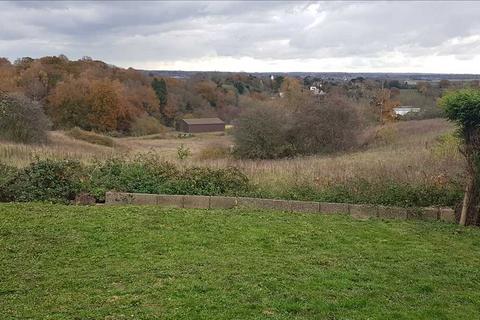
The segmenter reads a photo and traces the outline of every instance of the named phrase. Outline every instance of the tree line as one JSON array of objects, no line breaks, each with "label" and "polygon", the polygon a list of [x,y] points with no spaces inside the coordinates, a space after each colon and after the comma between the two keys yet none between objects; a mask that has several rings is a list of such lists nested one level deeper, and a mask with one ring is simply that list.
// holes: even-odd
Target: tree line
[{"label": "tree line", "polygon": [[0,58],[0,93],[9,95],[22,96],[21,103],[26,103],[25,98],[30,103],[38,105],[50,120],[53,129],[65,129],[74,127],[102,132],[116,131],[122,134],[130,134],[133,127],[138,126],[138,121],[157,121],[159,125],[173,126],[175,120],[184,117],[219,117],[228,122],[237,117],[242,108],[246,108],[259,100],[265,100],[273,90],[277,89],[278,83],[268,83],[263,79],[245,74],[235,74],[225,77],[206,74],[199,74],[187,79],[163,78],[155,78],[146,73],[132,69],[119,68],[87,57],[74,61],[70,60],[65,55],[44,57],[37,59],[26,57],[18,59],[12,63],[7,58]]}]

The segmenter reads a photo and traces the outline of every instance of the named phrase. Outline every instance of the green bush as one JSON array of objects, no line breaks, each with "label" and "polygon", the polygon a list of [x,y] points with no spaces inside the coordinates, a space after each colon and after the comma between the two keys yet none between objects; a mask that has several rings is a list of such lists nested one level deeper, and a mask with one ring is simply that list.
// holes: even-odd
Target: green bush
[{"label": "green bush", "polygon": [[110,160],[103,163],[96,164],[89,168],[90,175],[88,191],[100,201],[104,200],[105,192],[111,190],[115,191],[163,194],[228,195],[245,193],[249,188],[249,182],[246,176],[239,170],[235,168],[219,169],[201,168],[195,167],[179,170],[173,163],[158,161],[152,156],[141,156],[133,161],[128,161],[117,159]]},{"label": "green bush", "polygon": [[81,193],[93,195],[98,201],[104,201],[106,191],[112,191],[163,194],[223,195],[236,195],[245,194],[250,188],[248,179],[241,171],[235,168],[217,169],[193,167],[180,170],[172,163],[159,161],[152,155],[144,155],[130,161],[119,159],[114,159],[85,166],[75,161],[38,160],[27,167],[19,170],[0,164],[0,201],[43,201],[68,203]]},{"label": "green bush", "polygon": [[50,127],[50,123],[39,103],[34,102],[22,95],[16,94],[6,94],[0,92],[0,138],[9,141],[25,143],[47,143],[47,131]]},{"label": "green bush", "polygon": [[13,180],[18,171],[16,168],[5,165],[1,163],[0,164],[0,201],[4,202],[9,201],[11,201],[13,198],[10,191],[9,185]]},{"label": "green bush", "polygon": [[361,203],[409,207],[438,205],[443,206],[453,206],[461,201],[463,190],[461,185],[453,181],[443,183],[410,184],[393,181],[382,181],[374,182],[354,179],[320,187],[307,183],[290,185],[283,189],[276,190],[251,185],[248,178],[237,168],[214,169],[203,167],[193,167],[180,169],[170,162],[158,161],[152,154],[131,160],[115,159],[84,166],[77,162],[46,160],[37,161],[23,169],[17,169],[0,164],[0,201],[44,201],[68,203],[80,194],[88,194],[94,196],[99,202],[104,201],[106,191],[112,191],[163,194],[219,195],[262,197],[330,202]]},{"label": "green bush", "polygon": [[74,199],[77,194],[82,191],[83,169],[78,161],[38,160],[27,167],[19,171],[7,182],[6,187],[8,194],[12,200],[19,201],[38,201],[61,202],[65,203]]},{"label": "green bush", "polygon": [[358,143],[357,139],[361,132],[363,125],[357,109],[359,109],[343,97],[333,95],[318,101],[312,101],[304,105],[292,115],[292,125],[288,132],[297,152],[303,155],[342,151],[355,147]]},{"label": "green bush", "polygon": [[259,159],[271,159],[292,156],[296,154],[293,144],[289,142],[288,129],[289,119],[285,111],[274,107],[266,106],[259,106],[242,114],[235,125],[233,133],[235,144],[234,154],[240,158]]},{"label": "green bush", "polygon": [[454,206],[461,201],[463,194],[462,187],[452,182],[446,185],[433,185],[435,184],[416,185],[401,183],[394,181],[387,181],[374,183],[363,180],[352,180],[341,183],[338,183],[320,188],[317,188],[312,185],[293,185],[283,192],[276,195],[275,197],[298,200],[310,200],[324,202],[334,202],[349,203],[368,204],[387,205],[405,207],[424,207],[433,205],[444,206]]},{"label": "green bush", "polygon": [[355,106],[347,100],[338,96],[331,96],[326,98],[308,100],[293,111],[287,108],[268,106],[259,106],[246,112],[240,116],[235,126],[233,133],[235,144],[234,154],[241,158],[273,159],[298,155],[307,155],[328,152],[344,151],[358,145],[358,138],[363,128],[363,122]]},{"label": "green bush", "polygon": [[89,167],[90,176],[88,189],[98,200],[103,201],[105,193],[111,190],[115,191],[128,192],[153,193],[171,193],[171,181],[178,177],[179,173],[177,168],[171,163],[157,161],[151,157],[140,157],[133,161],[127,161],[119,159],[112,159],[102,163],[98,163]]},{"label": "green bush", "polygon": [[173,193],[180,194],[208,195],[241,195],[246,193],[250,188],[248,179],[238,168],[231,167],[224,169],[215,169],[199,167],[191,167],[193,168],[188,168],[180,174],[179,178],[171,185],[174,188]]}]

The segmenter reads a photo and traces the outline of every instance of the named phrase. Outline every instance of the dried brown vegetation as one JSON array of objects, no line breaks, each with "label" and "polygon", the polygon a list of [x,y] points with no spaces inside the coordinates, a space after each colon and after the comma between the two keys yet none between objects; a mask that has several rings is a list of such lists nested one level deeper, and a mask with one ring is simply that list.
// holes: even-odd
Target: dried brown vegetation
[{"label": "dried brown vegetation", "polygon": [[[371,138],[361,151],[334,154],[323,156],[312,156],[278,160],[236,160],[225,152],[232,144],[230,136],[213,134],[198,135],[187,139],[179,139],[171,133],[164,139],[115,138],[116,146],[112,148],[100,146],[69,138],[61,132],[50,132],[51,145],[34,147],[17,144],[0,144],[0,157],[3,162],[20,166],[25,165],[36,157],[61,159],[66,158],[79,159],[89,163],[95,159],[106,159],[116,156],[132,157],[142,153],[152,153],[159,159],[177,161],[177,148],[182,144],[192,152],[192,156],[182,161],[182,165],[187,166],[197,165],[218,168],[236,166],[243,170],[253,183],[270,194],[282,194],[300,186],[319,191],[339,185],[349,185],[361,181],[372,185],[376,184],[380,186],[386,182],[440,188],[463,182],[464,162],[458,151],[457,141],[452,134],[454,127],[444,120],[431,119],[396,123],[376,132],[376,139]],[[388,140],[377,138],[386,130],[390,131]]]}]

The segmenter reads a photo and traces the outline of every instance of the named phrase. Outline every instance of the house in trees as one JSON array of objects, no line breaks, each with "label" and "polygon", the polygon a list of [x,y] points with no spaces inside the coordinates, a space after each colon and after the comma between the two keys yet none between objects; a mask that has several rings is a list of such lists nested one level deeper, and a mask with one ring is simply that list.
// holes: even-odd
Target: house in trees
[{"label": "house in trees", "polygon": [[316,86],[310,86],[310,91],[315,95],[325,95],[325,92],[321,89]]},{"label": "house in trees", "polygon": [[218,118],[195,118],[193,119],[181,119],[176,122],[176,130],[178,131],[190,133],[215,132],[223,132],[225,129],[225,122]]},{"label": "house in trees", "polygon": [[393,110],[396,116],[403,116],[409,113],[417,113],[421,111],[421,108],[419,108],[411,106],[401,106],[393,108]]}]

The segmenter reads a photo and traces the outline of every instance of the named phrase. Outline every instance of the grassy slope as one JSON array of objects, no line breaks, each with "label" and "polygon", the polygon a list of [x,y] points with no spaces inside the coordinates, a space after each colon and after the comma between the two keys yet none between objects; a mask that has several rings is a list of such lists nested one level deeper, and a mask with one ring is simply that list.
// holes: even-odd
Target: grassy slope
[{"label": "grassy slope", "polygon": [[459,229],[455,226],[439,223],[413,222],[354,221],[344,216],[305,215],[273,212],[179,210],[150,207],[82,207],[30,204],[1,204],[0,210],[0,314],[6,319],[34,318],[39,319],[314,319],[476,319],[480,313],[480,231],[476,229]]}]

